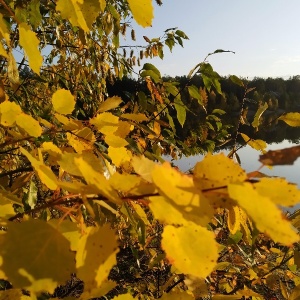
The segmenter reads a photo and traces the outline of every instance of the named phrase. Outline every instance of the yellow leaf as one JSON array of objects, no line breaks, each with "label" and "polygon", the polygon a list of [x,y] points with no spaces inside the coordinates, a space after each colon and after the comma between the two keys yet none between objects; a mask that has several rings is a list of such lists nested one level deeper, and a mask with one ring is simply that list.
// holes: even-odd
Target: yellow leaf
[{"label": "yellow leaf", "polygon": [[75,101],[74,97],[69,90],[62,89],[58,89],[52,96],[52,102],[54,110],[59,113],[62,114],[66,115],[67,114],[71,114],[74,109],[75,105]]},{"label": "yellow leaf", "polygon": [[104,175],[96,171],[95,170],[92,166],[87,163],[83,158],[79,157],[80,158],[74,158],[75,163],[82,174],[86,182],[97,190],[99,194],[101,194],[113,202],[117,203],[118,204],[122,203],[122,202],[117,193],[111,186],[108,181],[104,176]]},{"label": "yellow leaf", "polygon": [[81,153],[84,151],[88,150],[92,150],[94,147],[94,143],[96,139],[92,131],[88,127],[84,127],[81,129],[76,131],[72,131],[72,133],[67,132],[67,135],[68,143],[75,149],[77,153]]},{"label": "yellow leaf", "polygon": [[25,52],[28,57],[29,61],[29,65],[34,72],[38,74],[40,73],[40,66],[41,68],[43,62],[43,58],[38,48],[39,44],[39,40],[36,36],[36,35],[32,30],[31,32],[30,26],[25,23],[21,23],[20,25],[19,23],[19,33],[20,37],[19,40],[20,44],[24,49]]},{"label": "yellow leaf", "polygon": [[59,283],[60,285],[70,278],[70,274],[76,272],[75,267],[75,256],[74,252],[70,251],[70,243],[65,237],[46,222],[32,219],[21,223],[15,222],[9,222],[7,232],[3,235],[0,234],[0,255],[3,259],[3,263],[1,267],[15,288],[22,288],[36,292],[47,291],[52,293]]},{"label": "yellow leaf", "polygon": [[5,20],[4,22],[3,16],[4,15],[0,14],[0,35],[1,39],[4,38],[8,46],[9,44],[10,46],[10,32],[7,26]]},{"label": "yellow leaf", "polygon": [[165,224],[176,225],[185,225],[189,222],[183,217],[182,211],[183,213],[182,209],[176,209],[168,199],[162,196],[154,196],[149,198],[150,201],[149,206],[155,218]]},{"label": "yellow leaf", "polygon": [[62,151],[57,147],[59,146],[57,146],[51,142],[44,142],[42,145],[42,147],[43,151],[47,151],[49,154],[57,159],[61,159],[60,158],[62,154]]},{"label": "yellow leaf", "polygon": [[300,125],[300,113],[294,112],[295,113],[291,112],[293,113],[288,113],[283,115],[278,118],[278,120],[282,120],[283,121],[289,125],[293,127],[299,127]]},{"label": "yellow leaf", "polygon": [[228,216],[227,220],[228,228],[231,234],[235,234],[240,228],[241,224],[240,209],[238,206],[234,206],[228,210]]},{"label": "yellow leaf", "polygon": [[150,0],[128,0],[129,5],[133,16],[136,22],[140,25],[144,27],[151,26],[153,17],[154,17],[152,1]]},{"label": "yellow leaf", "polygon": [[111,134],[115,132],[118,129],[119,119],[118,117],[113,115],[113,114],[106,112],[99,114],[90,121],[91,124],[96,126],[99,131],[104,134]]},{"label": "yellow leaf", "polygon": [[269,235],[275,242],[279,242],[285,245],[289,246],[298,241],[300,241],[295,229],[292,226],[290,222],[284,219],[282,211],[272,202],[270,198],[260,195],[253,186],[249,183],[245,182],[246,183],[234,184],[229,184],[228,189],[230,197],[236,201],[246,212],[252,219],[255,223],[257,227],[261,232]]},{"label": "yellow leaf", "polygon": [[28,151],[21,147],[20,150],[23,155],[25,155],[30,162],[37,173],[42,183],[46,185],[49,189],[54,190],[58,189],[57,188],[57,179],[55,175],[52,171],[50,167],[46,166],[43,162],[38,160],[31,155]]},{"label": "yellow leaf", "polygon": [[109,147],[108,150],[108,155],[111,159],[113,164],[118,167],[119,167],[125,162],[126,162],[130,161],[132,156],[131,152],[124,147],[117,148],[111,147]]},{"label": "yellow leaf", "polygon": [[276,204],[284,206],[294,206],[300,202],[300,191],[297,186],[297,185],[289,183],[285,179],[281,178],[261,178],[260,182],[255,183],[254,186],[256,190],[260,195],[268,197]]},{"label": "yellow leaf", "polygon": [[75,252],[78,248],[79,240],[80,242],[81,233],[78,226],[79,225],[74,222],[69,221],[71,220],[66,220],[62,221],[57,219],[52,219],[47,222],[47,223],[52,226],[52,227],[63,235],[70,243],[70,249]]},{"label": "yellow leaf", "polygon": [[196,222],[201,225],[205,226],[209,223],[213,215],[213,210],[209,203],[207,198],[194,186],[192,177],[181,173],[172,167],[169,163],[166,162],[162,165],[156,165],[152,172],[152,177],[153,181],[159,190],[161,195],[166,197],[171,200],[173,205],[177,206],[178,209],[182,209],[185,214],[185,218],[189,218],[189,220]]},{"label": "yellow leaf", "polygon": [[98,110],[100,113],[103,112],[113,109],[118,107],[122,101],[122,99],[120,97],[116,96],[106,99],[103,103],[102,102],[99,106]]},{"label": "yellow leaf", "polygon": [[247,175],[245,171],[237,164],[231,159],[227,157],[222,153],[215,155],[209,154],[200,162],[195,165],[194,172],[194,180],[196,185],[201,189],[209,189],[219,187],[226,186],[230,183],[235,182],[241,182],[247,179]]},{"label": "yellow leaf", "polygon": [[[101,284],[101,286],[96,288],[95,287],[91,287],[87,290],[83,291],[83,293],[81,294],[79,299],[81,300],[85,300],[97,298],[106,298],[102,296],[104,296],[114,288],[115,288],[117,284],[114,282],[110,280],[104,280]],[[114,299],[116,299],[115,297]]]},{"label": "yellow leaf", "polygon": [[248,145],[254,149],[262,152],[263,154],[267,152],[266,151],[267,143],[265,141],[258,139],[255,140],[248,137],[246,134],[240,133],[245,142],[247,142]]},{"label": "yellow leaf", "polygon": [[144,156],[134,156],[132,159],[132,165],[134,169],[134,171],[138,174],[144,179],[149,182],[152,182],[152,172],[156,164],[154,161],[150,160]]},{"label": "yellow leaf", "polygon": [[24,295],[22,289],[7,289],[9,290],[4,290],[0,291],[0,299],[3,300],[15,299],[16,300],[31,300],[35,298],[28,296],[26,296]]},{"label": "yellow leaf", "polygon": [[81,122],[77,120],[71,119],[64,116],[56,113],[55,116],[58,121],[63,124],[64,124],[63,129],[70,131],[82,129],[83,127],[82,122]]},{"label": "yellow leaf", "polygon": [[124,121],[119,121],[117,130],[113,133],[116,135],[122,138],[124,138],[129,134],[132,129],[133,131],[134,126],[132,125],[128,122]]},{"label": "yellow leaf", "polygon": [[146,114],[139,113],[133,114],[125,113],[127,114],[123,114],[119,117],[134,121],[139,122],[141,122],[149,120],[145,115]]},{"label": "yellow leaf", "polygon": [[142,178],[135,175],[129,174],[123,173],[125,174],[121,174],[117,172],[116,172],[109,178],[109,182],[114,189],[124,193],[130,193],[131,190],[135,187],[140,184],[141,180],[141,179]]},{"label": "yellow leaf", "polygon": [[114,134],[112,134],[106,135],[105,140],[105,141],[110,147],[119,148],[124,147],[128,145],[128,142],[124,139],[118,136],[112,135]]},{"label": "yellow leaf", "polygon": [[79,240],[76,256],[76,264],[77,270],[76,274],[84,281],[85,285],[84,287],[85,291],[96,287],[100,287],[103,282],[107,279],[111,269],[116,263],[116,255],[118,251],[117,237],[113,229],[110,228],[110,225],[106,225],[102,227],[88,227],[85,235]]},{"label": "yellow leaf", "polygon": [[0,55],[4,57],[9,58],[9,57],[5,49],[2,44],[1,42],[0,44]]},{"label": "yellow leaf", "polygon": [[105,8],[106,4],[106,1],[104,0],[87,0],[83,1],[77,0],[79,2],[78,5],[80,8],[83,16],[86,22],[88,28],[91,29],[92,27],[92,25],[95,21],[97,16],[99,16],[100,12],[103,12]]},{"label": "yellow leaf", "polygon": [[194,300],[195,298],[194,296],[189,293],[187,292],[189,291],[184,291],[180,289],[172,289],[171,291],[167,293],[163,293],[162,298],[161,296],[160,300]]},{"label": "yellow leaf", "polygon": [[82,28],[85,32],[89,31],[87,24],[80,7],[80,2],[82,5],[83,1],[81,0],[58,0],[56,6],[56,10],[60,11],[61,13],[62,18],[67,19],[71,22],[73,26],[77,26]]},{"label": "yellow leaf", "polygon": [[20,106],[13,102],[7,101],[6,101],[0,104],[0,124],[4,126],[13,126],[16,121],[17,116],[22,113]]},{"label": "yellow leaf", "polygon": [[19,85],[19,73],[17,65],[14,57],[11,51],[9,51],[8,55],[8,59],[7,72],[9,80],[13,85]]},{"label": "yellow leaf", "polygon": [[28,133],[28,135],[35,137],[39,137],[42,133],[42,128],[39,123],[39,122],[29,115],[25,114],[26,113],[22,113],[18,115],[16,119],[16,124],[21,128]]},{"label": "yellow leaf", "polygon": [[173,266],[183,273],[193,275],[199,278],[206,278],[212,271],[217,263],[218,255],[218,245],[215,240],[214,233],[203,227],[190,222],[187,226],[180,227],[176,227],[169,225],[165,226],[162,236],[162,247],[165,251],[168,259]]},{"label": "yellow leaf", "polygon": [[114,300],[134,300],[137,298],[134,298],[131,294],[127,293],[128,294],[123,294],[119,295],[116,297],[114,297]]}]

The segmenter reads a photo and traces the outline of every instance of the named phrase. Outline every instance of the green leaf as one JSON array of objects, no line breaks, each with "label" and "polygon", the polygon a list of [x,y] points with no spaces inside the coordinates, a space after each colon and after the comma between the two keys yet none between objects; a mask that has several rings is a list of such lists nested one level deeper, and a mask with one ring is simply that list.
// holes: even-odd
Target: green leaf
[{"label": "green leaf", "polygon": [[232,82],[242,87],[244,87],[244,84],[242,80],[236,76],[235,75],[231,75],[229,78]]},{"label": "green leaf", "polygon": [[214,109],[212,112],[212,114],[216,114],[223,115],[227,113],[223,110],[221,109],[220,109]]},{"label": "green leaf", "polygon": [[70,274],[75,272],[75,253],[70,251],[70,244],[68,240],[50,225],[43,221],[39,220],[31,220],[18,223],[11,222],[8,226],[8,231],[4,234],[0,234],[0,259],[3,262],[1,268],[15,288],[23,288],[34,292],[47,291],[52,293],[58,284],[62,284],[70,278]]},{"label": "green leaf", "polygon": [[189,95],[193,98],[198,99],[196,100],[201,100],[201,98],[198,88],[195,86],[194,85],[186,87],[188,88]]},{"label": "green leaf", "polygon": [[38,190],[33,180],[30,181],[29,189],[27,194],[26,201],[27,203],[30,207],[32,209],[36,206],[37,200],[37,194]]},{"label": "green leaf", "polygon": [[34,28],[37,28],[39,25],[42,19],[42,16],[40,12],[40,0],[31,0],[29,3],[29,13],[30,23],[32,24]]},{"label": "green leaf", "polygon": [[184,124],[186,119],[186,108],[183,102],[177,97],[176,97],[174,101],[174,105],[177,113],[177,118],[181,126],[183,127]]},{"label": "green leaf", "polygon": [[159,78],[161,78],[161,74],[159,70],[152,64],[148,63],[145,63],[143,66],[143,70],[147,70],[146,71],[150,70],[154,72]]},{"label": "green leaf", "polygon": [[181,30],[177,30],[176,29],[175,34],[184,39],[189,39],[187,35],[182,31]]},{"label": "green leaf", "polygon": [[288,113],[279,117],[278,120],[281,120],[288,124],[290,126],[295,127],[299,127],[300,125],[300,113],[294,112],[296,113]]}]

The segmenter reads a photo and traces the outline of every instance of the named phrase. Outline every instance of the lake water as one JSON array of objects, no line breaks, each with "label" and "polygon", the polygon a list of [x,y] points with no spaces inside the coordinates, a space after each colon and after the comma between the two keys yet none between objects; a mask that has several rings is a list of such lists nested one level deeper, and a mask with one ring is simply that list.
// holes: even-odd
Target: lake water
[{"label": "lake water", "polygon": [[[259,171],[270,176],[277,176],[286,178],[290,182],[297,184],[300,189],[300,158],[298,158],[293,165],[279,166],[275,166],[270,169],[265,166]],[[257,171],[261,166],[261,164],[258,159],[259,159],[260,152],[248,146],[246,146],[238,150],[237,154],[239,155],[241,162],[241,167],[248,172]],[[177,166],[184,172],[194,167],[195,164],[203,159],[203,155],[196,155],[198,156],[185,157],[179,160],[172,162]],[[288,141],[283,142],[278,144],[271,144],[267,146],[267,151],[271,150],[275,150],[288,148],[296,145]],[[222,152],[226,155],[230,152],[225,150],[220,152]]]},{"label": "lake water", "polygon": [[[286,178],[289,182],[297,184],[300,189],[300,158],[298,158],[293,165],[275,166],[270,169],[264,166],[260,171],[265,174],[271,176],[275,176],[282,177]],[[261,166],[261,164],[258,159],[259,159],[260,152],[248,146],[246,146],[237,151],[241,161],[241,166],[246,172],[250,172],[258,170]],[[177,161],[173,161],[174,165],[178,166],[184,172],[194,167],[197,162],[203,160],[203,155],[199,155],[197,156],[185,157]],[[267,150],[275,150],[288,148],[296,145],[286,140],[278,144],[273,143],[268,145]],[[300,204],[288,210],[293,211],[300,208]],[[220,151],[227,155],[230,151]],[[300,200],[299,198],[299,204]]]}]

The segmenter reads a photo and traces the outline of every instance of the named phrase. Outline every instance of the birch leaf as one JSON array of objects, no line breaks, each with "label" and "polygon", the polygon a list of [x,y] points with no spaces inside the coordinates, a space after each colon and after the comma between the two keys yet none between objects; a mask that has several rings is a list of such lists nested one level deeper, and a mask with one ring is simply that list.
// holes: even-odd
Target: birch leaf
[{"label": "birch leaf", "polygon": [[75,105],[75,101],[74,97],[69,90],[61,89],[55,92],[52,97],[52,101],[53,107],[55,111],[64,115],[69,114],[71,114],[74,109]]},{"label": "birch leaf", "polygon": [[261,232],[266,234],[270,236],[275,242],[279,242],[285,245],[290,246],[294,243],[299,241],[299,237],[296,231],[292,226],[290,222],[283,218],[282,211],[276,206],[269,197],[260,195],[253,186],[249,183],[246,182],[241,184],[229,184],[228,188],[229,194],[231,198],[237,201],[238,205],[240,205],[252,219],[255,223],[257,227]]},{"label": "birch leaf", "polygon": [[26,113],[22,113],[18,115],[16,119],[16,124],[21,128],[28,133],[28,135],[35,137],[39,137],[42,133],[42,128],[39,123],[39,122],[29,115],[25,114]]},{"label": "birch leaf", "polygon": [[22,113],[20,106],[13,102],[7,101],[6,101],[0,104],[0,124],[4,126],[13,126],[15,122],[18,115]]},{"label": "birch leaf", "polygon": [[98,110],[99,112],[103,112],[114,109],[118,107],[122,101],[122,99],[120,97],[116,96],[106,99],[103,103],[102,102],[99,106]]},{"label": "birch leaf", "polygon": [[236,163],[231,159],[227,157],[222,153],[215,155],[209,154],[200,162],[195,165],[194,172],[194,180],[197,186],[202,189],[206,189],[225,186],[232,182],[241,182],[247,179],[247,175],[245,171]]},{"label": "birch leaf", "polygon": [[202,227],[190,222],[188,226],[176,227],[169,225],[165,226],[162,236],[162,247],[166,252],[167,257],[171,264],[177,268],[183,273],[193,275],[199,278],[206,278],[212,271],[217,263],[218,255],[218,245],[215,239],[214,233]]},{"label": "birch leaf", "polygon": [[112,267],[116,264],[116,255],[118,251],[117,237],[114,231],[110,228],[109,224],[102,227],[90,227],[86,229],[86,234],[80,239],[76,256],[77,275],[84,281],[85,285],[84,289],[86,291],[93,288],[98,287],[106,280]]},{"label": "birch leaf", "polygon": [[153,17],[154,17],[152,0],[128,0],[129,6],[133,16],[136,22],[140,25],[144,27],[146,27],[151,26]]},{"label": "birch leaf", "polygon": [[282,120],[283,121],[289,125],[293,127],[299,127],[300,125],[300,113],[295,112],[291,112],[283,115],[278,118],[278,120]]},{"label": "birch leaf", "polygon": [[30,26],[24,23],[20,23],[22,24],[19,24],[20,45],[23,47],[25,52],[28,57],[29,61],[29,65],[34,72],[38,74],[40,73],[40,66],[41,68],[43,62],[43,58],[38,48],[39,44],[39,40],[36,35],[32,30],[31,32]]}]

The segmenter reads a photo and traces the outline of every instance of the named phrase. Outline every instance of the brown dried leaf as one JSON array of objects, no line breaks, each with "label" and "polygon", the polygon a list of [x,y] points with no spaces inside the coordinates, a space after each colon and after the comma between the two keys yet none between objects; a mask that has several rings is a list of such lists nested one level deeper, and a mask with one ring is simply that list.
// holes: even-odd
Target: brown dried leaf
[{"label": "brown dried leaf", "polygon": [[296,159],[300,156],[300,145],[296,146],[279,150],[269,151],[266,153],[262,155],[260,155],[259,161],[265,165],[271,165],[269,166],[278,165],[292,165]]}]

